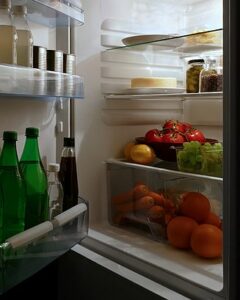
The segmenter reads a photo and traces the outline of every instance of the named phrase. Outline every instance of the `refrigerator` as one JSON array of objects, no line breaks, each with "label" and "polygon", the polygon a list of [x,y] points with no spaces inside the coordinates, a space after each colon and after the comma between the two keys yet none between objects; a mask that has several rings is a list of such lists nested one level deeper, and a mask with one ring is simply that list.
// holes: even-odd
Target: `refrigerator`
[{"label": "refrigerator", "polygon": [[[79,204],[60,216],[54,224],[45,224],[30,232],[27,242],[23,234],[12,239],[1,247],[1,293],[4,293],[41,270],[59,257],[68,269],[68,281],[75,282],[79,267],[80,275],[82,256],[106,268],[112,272],[153,292],[160,288],[159,296],[168,299],[239,299],[238,282],[238,206],[237,183],[238,173],[237,136],[238,92],[237,83],[238,53],[236,1],[174,0],[93,0],[71,1],[52,1],[30,0],[20,2],[28,5],[28,18],[35,45],[76,54],[76,77],[54,73],[2,65],[0,130],[17,130],[19,137],[17,146],[19,157],[23,149],[25,128],[31,126],[40,128],[39,144],[44,167],[53,162],[60,162],[64,137],[74,137],[75,141],[79,196]],[[223,236],[223,253],[220,259],[205,259],[197,256],[189,250],[185,251],[173,248],[159,233],[159,227],[139,221],[124,225],[114,222],[114,207],[111,201],[113,196],[128,191],[139,180],[156,192],[159,188],[176,191],[199,191],[205,193],[212,199],[211,207],[221,217]],[[184,172],[171,168],[169,164],[139,164],[123,160],[123,148],[127,143],[145,135],[147,131],[156,128],[161,129],[166,120],[172,119],[186,122],[204,132],[205,136],[223,143],[223,177]],[[203,58],[216,56],[223,59],[223,91],[203,93],[185,93],[187,60]],[[131,79],[140,77],[176,77],[177,87],[171,91],[149,92],[131,89]],[[64,255],[69,249],[73,256],[64,262]],[[59,91],[50,88],[59,82],[63,88]],[[64,286],[64,269],[60,269],[61,285]]]}]

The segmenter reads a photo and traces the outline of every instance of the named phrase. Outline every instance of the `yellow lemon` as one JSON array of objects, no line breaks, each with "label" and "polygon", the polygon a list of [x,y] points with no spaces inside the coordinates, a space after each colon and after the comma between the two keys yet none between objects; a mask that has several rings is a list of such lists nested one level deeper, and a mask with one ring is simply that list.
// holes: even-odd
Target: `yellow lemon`
[{"label": "yellow lemon", "polygon": [[131,147],[130,154],[132,161],[141,164],[147,164],[151,163],[155,160],[156,156],[153,149],[149,146],[144,144],[138,144]]}]

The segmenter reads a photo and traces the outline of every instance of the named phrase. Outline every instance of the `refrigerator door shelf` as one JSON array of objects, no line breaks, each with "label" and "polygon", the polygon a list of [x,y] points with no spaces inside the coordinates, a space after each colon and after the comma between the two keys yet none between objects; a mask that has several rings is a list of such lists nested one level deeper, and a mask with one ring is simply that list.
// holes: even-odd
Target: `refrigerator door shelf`
[{"label": "refrigerator door shelf", "polygon": [[51,221],[47,221],[25,231],[10,238],[0,245],[0,273],[1,277],[0,284],[0,294],[2,294],[19,283],[31,276],[65,253],[76,244],[87,236],[88,230],[88,207],[86,201],[80,198],[79,199],[79,204],[57,216]]},{"label": "refrigerator door shelf", "polygon": [[[27,0],[28,14],[28,18],[31,22],[44,25],[49,27],[64,26],[68,26],[70,19],[74,20],[76,25],[84,25],[84,13],[82,9],[75,6],[70,6],[70,4],[64,3],[57,0]],[[11,3],[20,5],[18,0],[13,0]]]},{"label": "refrigerator door shelf", "polygon": [[50,71],[44,71],[39,69],[23,67],[19,66],[12,65],[8,65],[0,64],[0,95],[14,96],[22,96],[44,98],[60,97],[67,98],[76,98],[83,99],[83,80],[80,76],[61,73]]}]

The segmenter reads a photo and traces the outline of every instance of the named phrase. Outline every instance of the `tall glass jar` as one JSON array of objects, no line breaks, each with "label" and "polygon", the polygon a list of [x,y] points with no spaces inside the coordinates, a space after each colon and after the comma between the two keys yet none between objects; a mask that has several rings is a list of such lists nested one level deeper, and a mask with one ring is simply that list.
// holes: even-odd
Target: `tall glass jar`
[{"label": "tall glass jar", "polygon": [[218,92],[223,90],[223,70],[221,66],[217,63],[217,59],[213,57],[208,57],[205,64],[203,69],[200,74],[200,92]]},{"label": "tall glass jar", "polygon": [[21,5],[16,5],[18,6],[13,6],[13,22],[16,28],[18,37],[17,44],[17,61],[18,65],[20,65],[28,67],[33,67],[33,37],[27,21],[27,8],[25,5],[19,6]]},{"label": "tall glass jar", "polygon": [[202,59],[193,59],[188,61],[188,68],[186,74],[186,92],[189,93],[198,93],[199,91],[199,76],[201,71],[202,71],[204,63],[204,60]]},{"label": "tall glass jar", "polygon": [[9,0],[0,0],[0,63],[11,64],[16,64],[17,62],[16,45],[17,38],[17,34],[16,29],[12,22],[11,7],[11,1]]}]

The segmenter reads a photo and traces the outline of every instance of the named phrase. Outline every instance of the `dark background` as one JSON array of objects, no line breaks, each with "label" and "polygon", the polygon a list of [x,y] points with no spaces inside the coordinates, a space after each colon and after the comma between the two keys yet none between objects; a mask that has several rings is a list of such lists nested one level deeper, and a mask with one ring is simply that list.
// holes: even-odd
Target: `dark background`
[{"label": "dark background", "polygon": [[1,300],[23,299],[26,300],[46,299],[57,300],[120,300],[126,299],[149,300],[161,300],[162,298],[129,281],[89,260],[82,256],[72,251],[70,251],[30,278],[26,280],[0,297]]}]

